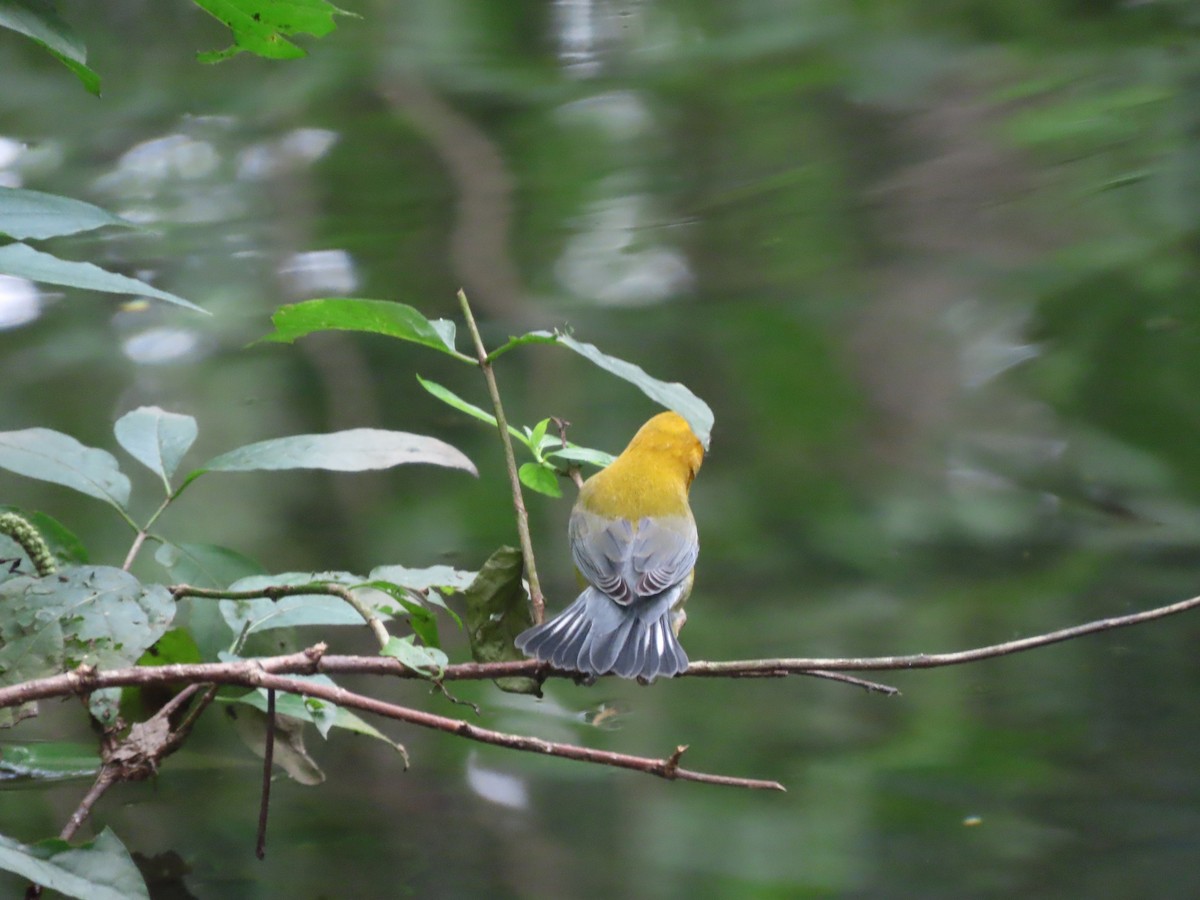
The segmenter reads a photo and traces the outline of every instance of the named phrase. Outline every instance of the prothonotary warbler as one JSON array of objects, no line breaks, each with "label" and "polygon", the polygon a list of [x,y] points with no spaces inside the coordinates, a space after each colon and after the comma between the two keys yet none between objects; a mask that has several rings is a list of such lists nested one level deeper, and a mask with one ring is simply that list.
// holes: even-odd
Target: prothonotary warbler
[{"label": "prothonotary warbler", "polygon": [[692,588],[699,547],[697,530],[687,495],[703,459],[703,447],[683,417],[671,411],[651,417],[611,465],[584,481],[569,521],[569,539],[573,562],[587,586],[569,607],[553,618],[518,635],[515,644],[525,653],[555,666],[595,676],[609,673],[649,681],[659,676],[671,677],[687,669],[689,659],[676,637],[686,618],[682,608]]}]

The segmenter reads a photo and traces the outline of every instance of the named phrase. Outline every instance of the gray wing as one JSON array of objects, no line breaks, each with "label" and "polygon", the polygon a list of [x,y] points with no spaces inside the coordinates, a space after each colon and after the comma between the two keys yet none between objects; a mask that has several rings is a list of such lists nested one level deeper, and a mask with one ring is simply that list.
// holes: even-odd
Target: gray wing
[{"label": "gray wing", "polygon": [[689,515],[641,519],[636,526],[627,519],[610,520],[577,508],[572,514],[569,527],[573,561],[588,582],[617,603],[627,607],[636,600],[654,597],[683,582],[691,572],[698,556],[698,536],[694,520]]}]

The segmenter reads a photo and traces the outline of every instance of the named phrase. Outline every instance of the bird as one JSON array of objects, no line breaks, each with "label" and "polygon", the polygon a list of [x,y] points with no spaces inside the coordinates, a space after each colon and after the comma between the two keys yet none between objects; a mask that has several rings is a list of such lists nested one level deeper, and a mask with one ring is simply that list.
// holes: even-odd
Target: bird
[{"label": "bird", "polygon": [[593,677],[608,674],[649,682],[658,677],[672,677],[688,669],[688,657],[677,637],[687,617],[682,608],[692,589],[699,548],[697,527],[688,500],[689,490],[703,460],[704,448],[686,420],[676,412],[663,412],[646,421],[615,461],[583,482],[569,520],[568,535],[572,559],[585,588],[567,608],[554,617],[519,634],[514,643],[524,654],[560,668]]}]

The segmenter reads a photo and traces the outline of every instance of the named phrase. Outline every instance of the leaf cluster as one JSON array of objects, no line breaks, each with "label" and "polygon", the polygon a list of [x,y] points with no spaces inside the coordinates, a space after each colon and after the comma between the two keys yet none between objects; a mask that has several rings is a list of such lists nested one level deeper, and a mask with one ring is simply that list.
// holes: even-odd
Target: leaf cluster
[{"label": "leaf cluster", "polygon": [[[63,486],[106,504],[131,531],[131,547],[121,566],[92,564],[83,541],[66,526],[42,512],[6,509],[0,515],[0,689],[73,671],[250,659],[302,645],[306,631],[368,627],[381,653],[436,684],[449,661],[440,630],[444,621],[464,630],[474,659],[487,664],[521,659],[512,638],[531,623],[532,555],[503,546],[475,573],[437,566],[422,569],[384,563],[363,574],[341,571],[270,572],[232,547],[175,541],[161,526],[163,516],[198,482],[219,473],[310,469],[351,473],[417,463],[478,473],[464,453],[435,437],[369,428],[271,438],[236,447],[190,468],[184,465],[199,435],[199,423],[190,416],[146,405],[122,415],[112,428],[115,444],[157,480],[159,498],[153,512],[139,520],[126,464],[106,448],[86,446],[68,434],[38,427],[0,433],[0,470]],[[282,307],[273,317],[275,330],[262,340],[287,343],[324,330],[368,332],[423,345],[475,367],[487,368],[511,349],[523,346],[564,346],[690,416],[706,440],[712,413],[683,385],[665,383],[562,332],[535,332],[510,339],[499,351],[472,356],[457,349],[454,324],[390,301],[330,298]],[[299,694],[276,697],[274,727],[268,721],[268,690],[212,689],[216,700],[237,713],[227,719],[248,748],[262,755],[272,745],[274,762],[301,784],[317,784],[325,777],[305,748],[304,732],[311,724],[324,739],[336,728],[357,732],[405,749],[356,714],[324,699]],[[605,465],[609,454],[570,443],[550,415],[530,426],[500,428],[501,410],[493,414],[419,375],[420,384],[435,397],[525,448],[532,460],[520,466],[520,484],[560,497],[559,479],[581,464]],[[168,699],[137,688],[90,690],[87,707],[115,750],[100,754],[101,776],[121,751],[140,760],[148,753],[131,750]],[[0,867],[28,874],[71,894],[71,879],[37,860],[39,854],[91,853],[98,861],[112,846],[14,845],[0,856]],[[26,755],[20,778],[60,777],[40,759],[69,748],[18,744]],[[0,727],[13,727],[36,712],[35,702],[0,709]],[[154,544],[157,577],[137,577],[130,570],[147,544]],[[540,683],[524,675],[496,681],[506,691],[537,694]],[[336,688],[327,675],[297,677],[297,681]],[[162,726],[162,747],[173,734]]]}]

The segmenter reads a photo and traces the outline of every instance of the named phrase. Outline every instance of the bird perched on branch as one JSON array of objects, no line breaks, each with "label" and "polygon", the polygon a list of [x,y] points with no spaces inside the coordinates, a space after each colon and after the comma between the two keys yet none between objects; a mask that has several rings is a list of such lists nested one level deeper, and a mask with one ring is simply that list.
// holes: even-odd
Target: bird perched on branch
[{"label": "bird perched on branch", "polygon": [[548,621],[520,633],[515,645],[528,655],[562,668],[596,676],[609,673],[649,681],[659,676],[671,677],[687,669],[688,659],[677,637],[686,617],[682,607],[691,590],[699,547],[696,525],[688,502],[688,492],[703,459],[703,447],[684,418],[672,411],[653,416],[610,465],[584,482],[569,521],[569,538],[573,561],[587,587],[567,609]]}]

